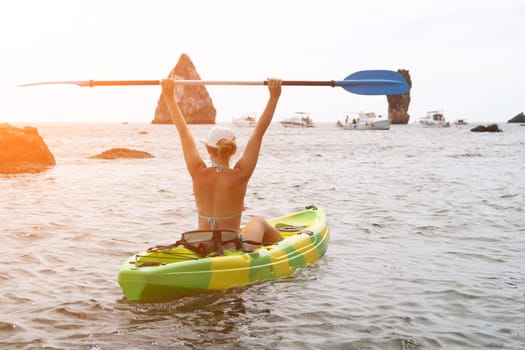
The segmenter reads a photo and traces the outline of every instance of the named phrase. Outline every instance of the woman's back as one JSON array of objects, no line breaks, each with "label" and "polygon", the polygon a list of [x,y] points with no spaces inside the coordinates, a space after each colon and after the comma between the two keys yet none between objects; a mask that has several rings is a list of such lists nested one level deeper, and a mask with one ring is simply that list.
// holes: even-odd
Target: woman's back
[{"label": "woman's back", "polygon": [[197,172],[193,178],[193,187],[199,218],[199,229],[227,229],[239,231],[242,212],[244,205],[244,198],[247,187],[247,181],[243,179],[239,169],[222,168],[219,172],[217,167],[207,167]]}]

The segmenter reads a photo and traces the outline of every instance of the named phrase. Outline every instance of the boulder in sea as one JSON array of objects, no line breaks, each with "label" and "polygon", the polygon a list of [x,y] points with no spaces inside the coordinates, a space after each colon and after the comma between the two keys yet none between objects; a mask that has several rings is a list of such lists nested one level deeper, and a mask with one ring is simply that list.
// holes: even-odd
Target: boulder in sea
[{"label": "boulder in sea", "polygon": [[525,114],[522,112],[521,112],[509,120],[508,119],[508,123],[525,123]]},{"label": "boulder in sea", "polygon": [[398,95],[387,95],[388,107],[388,116],[392,124],[408,124],[410,116],[408,113],[408,110],[411,98],[410,95],[410,90],[412,86],[412,81],[408,70],[403,69],[399,69],[396,71],[404,77],[408,84],[410,89],[407,93]]},{"label": "boulder in sea", "polygon": [[43,171],[52,166],[56,165],[55,159],[43,139],[38,133],[37,129],[33,127],[27,126],[20,128],[5,123],[0,125],[0,173],[5,174],[11,174]]},{"label": "boulder in sea", "polygon": [[[188,124],[215,124],[216,110],[210,97],[204,85],[176,85],[174,92],[175,97]],[[183,80],[201,80],[199,75],[189,56],[185,54],[181,54],[180,58],[175,66],[169,74],[168,78]],[[171,124],[172,122],[169,116],[167,106],[161,95],[158,101],[154,117],[152,124]]]},{"label": "boulder in sea", "polygon": [[140,159],[145,158],[154,158],[154,156],[147,152],[122,148],[113,148],[103,152],[99,154],[94,156],[90,156],[89,158],[96,159],[109,159],[130,158],[136,158]]},{"label": "boulder in sea", "polygon": [[479,125],[475,127],[470,130],[472,132],[502,132],[501,128],[500,130],[497,124],[491,124],[486,126],[480,125]]}]

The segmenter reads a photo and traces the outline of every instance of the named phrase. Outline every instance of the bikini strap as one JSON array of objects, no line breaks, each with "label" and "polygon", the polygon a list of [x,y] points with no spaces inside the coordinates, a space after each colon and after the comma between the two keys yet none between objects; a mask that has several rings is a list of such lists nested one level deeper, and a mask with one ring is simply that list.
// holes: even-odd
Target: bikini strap
[{"label": "bikini strap", "polygon": [[[207,217],[207,220],[210,225],[211,230],[215,230],[216,226],[216,224],[217,222],[215,217]],[[200,215],[199,217],[201,217]]]},{"label": "bikini strap", "polygon": [[228,167],[224,165],[213,161],[211,161],[211,167],[215,167],[216,168],[216,172],[220,172],[224,167]]},{"label": "bikini strap", "polygon": [[226,216],[216,217],[201,215],[199,213],[198,217],[204,219],[208,220],[207,221],[210,225],[211,230],[215,230],[217,225],[217,220],[227,219],[232,218],[239,216],[242,216],[242,212],[240,213],[238,213]]}]

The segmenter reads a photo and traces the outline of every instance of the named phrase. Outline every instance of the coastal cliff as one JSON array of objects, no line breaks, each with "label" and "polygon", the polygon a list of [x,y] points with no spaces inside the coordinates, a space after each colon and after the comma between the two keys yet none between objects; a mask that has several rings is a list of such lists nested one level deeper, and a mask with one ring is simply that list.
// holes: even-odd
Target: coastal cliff
[{"label": "coastal cliff", "polygon": [[525,123],[525,114],[522,112],[512,118],[508,120],[508,123]]},{"label": "coastal cliff", "polygon": [[5,123],[0,125],[0,173],[5,174],[11,174],[43,171],[52,166],[56,165],[55,159],[36,128],[28,126],[21,128]]},{"label": "coastal cliff", "polygon": [[410,117],[408,110],[410,102],[410,90],[412,86],[412,81],[408,70],[403,69],[399,69],[396,71],[404,77],[408,84],[410,89],[406,94],[396,95],[387,95],[388,107],[388,116],[392,124],[408,124]]},{"label": "coastal cliff", "polygon": [[[216,110],[210,97],[204,85],[176,85],[174,92],[175,97],[188,124],[215,124]],[[197,72],[195,67],[188,55],[182,54],[175,66],[168,75],[168,78],[183,80],[202,80]],[[167,106],[161,95],[159,97],[152,124],[171,124],[172,122],[169,116]]]}]

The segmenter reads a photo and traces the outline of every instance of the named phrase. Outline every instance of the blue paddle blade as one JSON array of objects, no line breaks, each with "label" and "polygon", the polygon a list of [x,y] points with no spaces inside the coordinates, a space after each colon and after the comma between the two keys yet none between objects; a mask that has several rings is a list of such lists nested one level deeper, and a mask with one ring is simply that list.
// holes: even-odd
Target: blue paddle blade
[{"label": "blue paddle blade", "polygon": [[346,77],[345,80],[338,81],[334,81],[334,85],[341,87],[350,92],[363,95],[390,95],[403,94],[408,92],[410,88],[407,82],[402,75],[397,72],[388,70],[365,70],[356,72]]}]

